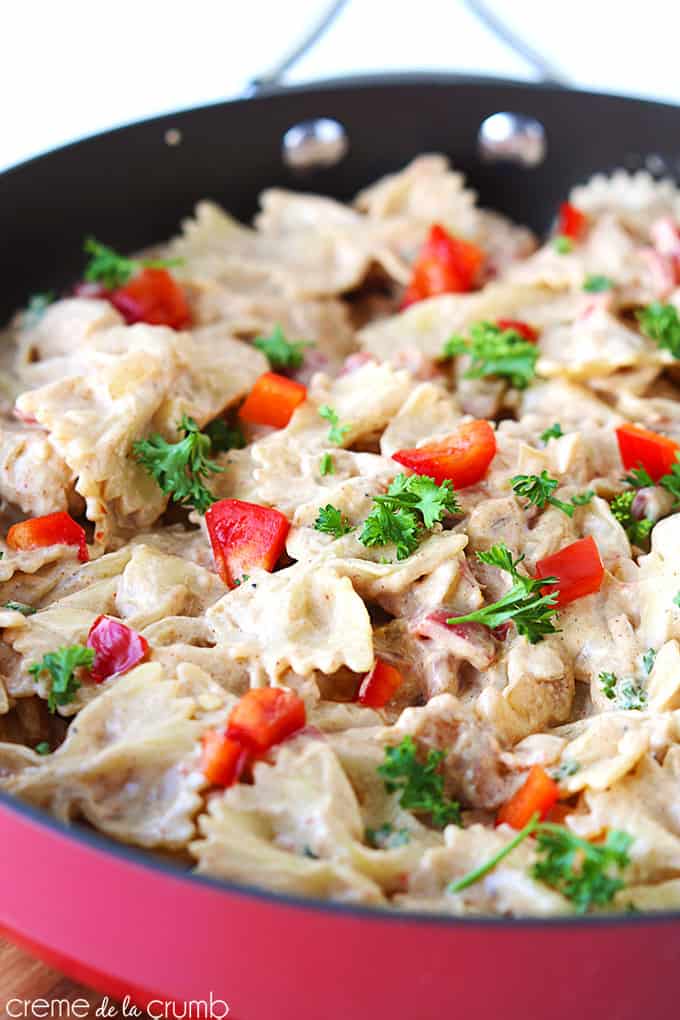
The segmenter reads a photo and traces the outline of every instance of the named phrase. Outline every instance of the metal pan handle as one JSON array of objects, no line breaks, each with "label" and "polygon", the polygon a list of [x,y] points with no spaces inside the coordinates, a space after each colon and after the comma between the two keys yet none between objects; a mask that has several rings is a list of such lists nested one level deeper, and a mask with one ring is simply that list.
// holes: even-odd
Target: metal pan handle
[{"label": "metal pan handle", "polygon": [[[464,4],[486,29],[537,73],[539,80],[545,83],[564,85],[569,84],[566,76],[545,57],[520,36],[483,0],[463,0]],[[332,0],[324,8],[318,18],[306,30],[300,39],[271,67],[251,80],[247,89],[248,96],[285,87],[284,79],[287,72],[317,44],[343,10],[349,0]]]}]

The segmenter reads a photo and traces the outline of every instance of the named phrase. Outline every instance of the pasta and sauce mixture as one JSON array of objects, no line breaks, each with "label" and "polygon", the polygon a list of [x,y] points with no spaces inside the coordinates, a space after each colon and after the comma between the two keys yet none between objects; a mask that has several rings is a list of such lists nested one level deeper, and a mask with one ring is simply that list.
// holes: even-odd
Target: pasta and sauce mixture
[{"label": "pasta and sauce mixture", "polygon": [[400,910],[521,916],[680,908],[680,195],[671,182],[618,172],[577,187],[557,211],[554,231],[541,247],[528,230],[484,209],[443,156],[427,155],[362,191],[352,204],[281,190],[264,191],[254,227],[242,226],[214,204],[202,202],[172,241],[128,259],[94,238],[85,239],[84,274],[68,296],[36,295],[3,334],[0,382],[0,494],[4,521],[0,549],[0,788],[67,821],[80,821],[120,841],[167,854],[201,873],[293,894]]}]

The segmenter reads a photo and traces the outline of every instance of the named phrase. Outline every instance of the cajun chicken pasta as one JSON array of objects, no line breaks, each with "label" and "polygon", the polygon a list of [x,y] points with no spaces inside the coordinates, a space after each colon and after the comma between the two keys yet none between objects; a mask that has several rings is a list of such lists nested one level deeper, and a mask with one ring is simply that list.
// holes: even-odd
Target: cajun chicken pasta
[{"label": "cajun chicken pasta", "polygon": [[619,172],[575,188],[556,211],[555,229],[541,245],[527,229],[483,208],[444,156],[427,155],[361,191],[352,204],[276,189],[264,192],[254,226],[243,226],[212,202],[201,202],[175,238],[133,258],[86,238],[83,277],[67,295],[37,294],[6,328],[0,367],[0,628],[0,789],[69,822],[78,821],[122,842],[164,853],[200,873],[292,894],[406,911],[523,916],[680,909],[680,194],[670,182]]}]

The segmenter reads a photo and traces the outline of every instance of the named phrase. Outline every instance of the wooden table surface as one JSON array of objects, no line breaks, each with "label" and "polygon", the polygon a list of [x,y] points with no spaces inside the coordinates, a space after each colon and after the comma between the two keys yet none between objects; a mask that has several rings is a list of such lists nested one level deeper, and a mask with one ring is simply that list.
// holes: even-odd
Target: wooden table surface
[{"label": "wooden table surface", "polygon": [[[8,1020],[9,1016],[6,1010],[7,1001],[14,998],[27,999],[43,998],[48,1000],[55,999],[85,999],[92,1005],[91,1016],[94,1017],[96,1008],[103,998],[99,993],[87,989],[64,977],[56,971],[39,962],[5,940],[0,939],[0,1020]],[[16,1016],[16,1006],[12,1011]]]}]

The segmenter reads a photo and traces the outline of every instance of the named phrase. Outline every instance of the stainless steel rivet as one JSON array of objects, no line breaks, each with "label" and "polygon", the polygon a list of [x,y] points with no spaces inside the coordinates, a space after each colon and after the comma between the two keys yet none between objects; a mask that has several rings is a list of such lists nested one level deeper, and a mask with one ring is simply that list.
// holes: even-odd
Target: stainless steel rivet
[{"label": "stainless steel rivet", "polygon": [[282,142],[282,159],[289,168],[299,171],[334,166],[347,154],[349,144],[345,128],[338,121],[328,118],[318,118],[294,125],[285,132]]},{"label": "stainless steel rivet", "polygon": [[488,162],[512,162],[528,167],[538,166],[544,161],[547,151],[547,144],[545,130],[542,124],[533,117],[513,112],[498,112],[486,118],[481,124],[478,135],[478,148],[481,159]]},{"label": "stainless steel rivet", "polygon": [[173,128],[166,130],[164,137],[165,143],[169,146],[178,146],[182,141],[182,134],[180,130]]}]

